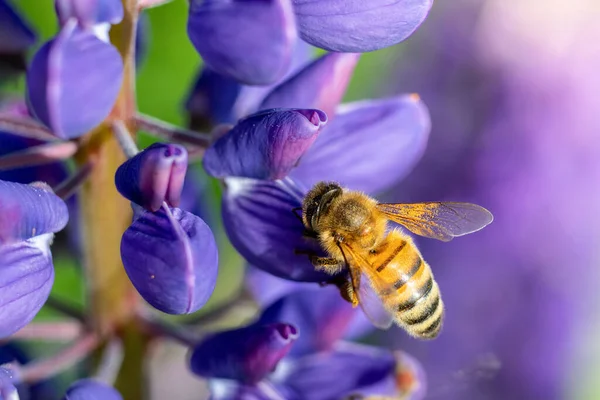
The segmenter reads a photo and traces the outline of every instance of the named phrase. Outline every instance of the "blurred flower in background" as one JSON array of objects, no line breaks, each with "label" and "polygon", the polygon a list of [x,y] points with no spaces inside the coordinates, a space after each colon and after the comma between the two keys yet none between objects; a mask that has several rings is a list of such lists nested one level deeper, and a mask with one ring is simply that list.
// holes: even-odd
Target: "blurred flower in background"
[{"label": "blurred flower in background", "polygon": [[[417,239],[426,260],[431,264],[447,305],[448,318],[441,335],[433,343],[418,343],[395,333],[389,335],[397,346],[410,352],[423,362],[429,381],[428,398],[463,399],[544,399],[577,398],[569,385],[574,383],[580,395],[585,360],[577,357],[589,344],[583,340],[591,331],[594,314],[589,313],[598,305],[593,294],[597,277],[600,206],[600,190],[596,183],[600,177],[600,124],[597,119],[600,83],[596,69],[600,58],[600,50],[589,44],[589,38],[598,36],[600,30],[591,15],[600,11],[600,5],[591,1],[522,1],[518,2],[461,0],[436,4],[429,19],[403,50],[394,78],[398,90],[419,92],[432,113],[432,138],[422,161],[406,180],[384,198],[389,201],[455,200],[476,202],[492,210],[496,222],[479,234],[458,239],[449,244]],[[486,367],[477,360],[492,354],[497,371],[490,380],[476,377]],[[458,384],[448,377],[466,369],[473,373]]]}]

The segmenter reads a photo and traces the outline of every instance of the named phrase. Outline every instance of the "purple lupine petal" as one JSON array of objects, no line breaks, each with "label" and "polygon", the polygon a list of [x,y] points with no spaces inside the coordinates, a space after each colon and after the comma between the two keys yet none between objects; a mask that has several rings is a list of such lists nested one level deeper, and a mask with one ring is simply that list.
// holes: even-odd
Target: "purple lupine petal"
[{"label": "purple lupine petal", "polygon": [[199,217],[174,207],[167,212],[163,208],[154,213],[135,207],[136,219],[123,235],[121,243],[121,256],[126,271],[133,284],[143,298],[154,307],[163,312],[173,314],[183,314],[195,312],[205,304],[214,290],[217,278],[218,256],[215,239],[211,230]]},{"label": "purple lupine petal", "polygon": [[313,0],[293,0],[298,30],[302,39],[316,46],[330,51],[349,52],[367,52],[391,46],[404,40],[412,34],[424,20],[432,6],[433,0],[320,0],[317,5]]},{"label": "purple lupine petal", "polygon": [[298,335],[298,330],[292,325],[285,323],[275,323],[264,325],[253,325],[240,329],[218,333],[204,340],[193,349],[190,361],[192,372],[202,377],[228,379],[250,384],[258,382],[274,370],[280,360],[287,354]]},{"label": "purple lupine petal", "polygon": [[90,28],[97,24],[105,23],[116,24],[123,20],[124,12],[121,0],[55,0],[55,6],[60,24],[63,25],[71,18],[75,18],[82,27]]},{"label": "purple lupine petal", "polygon": [[281,321],[293,324],[302,333],[291,350],[290,354],[296,356],[330,350],[334,344],[343,336],[358,310],[340,296],[339,290],[335,287],[329,287],[323,288],[315,287],[295,291],[281,298],[267,308],[260,317],[258,324],[266,324]]},{"label": "purple lupine petal", "polygon": [[123,75],[123,63],[121,57],[115,47],[100,40],[92,33],[78,29],[74,20],[70,20],[62,29],[57,37],[43,45],[34,57],[27,74],[27,88],[28,104],[32,114],[51,129],[58,136],[64,138],[74,138],[82,135],[99,124],[109,113],[118,95]]},{"label": "purple lupine petal", "polygon": [[123,398],[119,392],[115,388],[97,380],[91,379],[81,379],[72,384],[67,390],[63,400],[122,400]]},{"label": "purple lupine petal", "polygon": [[[246,266],[244,284],[251,294],[254,300],[263,308],[270,305],[281,298],[289,295],[293,293],[306,291],[316,287],[310,283],[293,281],[277,277],[272,274],[251,265]],[[372,322],[365,316],[364,312],[355,312],[351,321],[345,331],[340,333],[344,339],[353,340],[360,338],[373,331],[375,328]],[[294,347],[292,353],[294,354],[301,351],[303,344],[307,342],[304,335]],[[299,327],[303,324],[296,323],[300,330],[304,331],[306,330]],[[337,295],[339,298],[339,291]]]},{"label": "purple lupine petal", "polygon": [[240,93],[234,107],[234,115],[239,119],[257,111],[259,106],[262,101],[277,85],[296,73],[314,58],[315,48],[302,40],[298,40],[295,44],[292,57],[291,66],[287,74],[281,79],[271,85],[263,86],[253,86],[243,85]]},{"label": "purple lupine petal", "polygon": [[12,370],[0,367],[0,400],[18,400],[19,398],[16,387],[15,387],[13,382],[14,380]]},{"label": "purple lupine petal", "polygon": [[409,173],[421,156],[427,143],[430,127],[429,115],[426,107],[416,95],[407,95],[389,99],[362,101],[341,106],[334,122],[327,127],[301,160],[297,168],[291,171],[290,176],[296,180],[309,187],[320,181],[327,180],[336,181],[352,189],[373,193],[383,190]]},{"label": "purple lupine petal", "polygon": [[191,126],[193,129],[204,130],[216,125],[226,123],[234,123],[236,119],[233,115],[233,108],[241,89],[242,85],[233,79],[216,72],[205,65],[188,97],[185,106],[191,118]]},{"label": "purple lupine petal", "polygon": [[39,311],[47,299],[53,284],[54,272],[49,246],[53,235],[49,233],[25,241],[1,245],[0,250],[0,297],[0,338],[6,337],[21,329],[31,321]]},{"label": "purple lupine petal", "polygon": [[321,128],[326,124],[327,118],[321,110],[287,109],[275,109],[259,112],[241,120],[227,133],[218,139],[205,153],[203,163],[205,170],[214,177],[220,178],[234,176],[258,179],[279,179],[286,176],[316,139]]},{"label": "purple lupine petal", "polygon": [[256,181],[229,177],[226,181],[227,188],[224,194],[222,211],[224,227],[230,240],[238,252],[251,264],[281,278],[298,281],[319,282],[327,280],[330,276],[322,272],[317,272],[305,254],[296,254],[295,250],[309,250],[320,254],[320,247],[317,242],[303,237],[304,227],[302,223],[294,214],[292,210],[301,205],[301,198],[282,188],[279,182]]},{"label": "purple lupine petal", "polygon": [[263,101],[259,108],[264,109],[294,107],[312,109],[319,109],[326,113],[330,120],[334,117],[335,110],[342,98],[360,55],[351,53],[329,53],[316,60],[276,87]]},{"label": "purple lupine petal", "polygon": [[391,352],[378,348],[348,343],[338,343],[334,351],[318,353],[295,359],[286,359],[280,374],[276,373],[272,378],[274,382],[286,387],[293,395],[289,398],[319,400],[343,399],[353,394],[376,395],[394,395],[395,390],[394,383],[389,379],[395,376],[395,359]]},{"label": "purple lupine petal", "polygon": [[171,207],[178,207],[188,164],[187,150],[183,146],[172,144],[155,143],[122,164],[117,170],[115,176],[115,184],[119,192],[127,199],[151,211],[157,211],[165,201]]},{"label": "purple lupine petal", "polygon": [[298,282],[280,278],[274,275],[252,265],[248,264],[245,269],[245,279],[244,277],[245,286],[255,300],[262,309],[271,304],[280,298],[290,293],[305,289],[309,289],[315,286],[310,283]]},{"label": "purple lupine petal", "polygon": [[0,181],[0,245],[11,242],[28,239],[42,234],[58,232],[64,228],[68,221],[68,212],[67,207],[63,200],[56,196],[47,185],[39,183],[28,185],[4,181]]},{"label": "purple lupine petal", "polygon": [[7,0],[0,0],[0,55],[9,54],[20,53],[24,51],[35,43],[36,37],[34,33],[23,20],[11,7]]},{"label": "purple lupine petal", "polygon": [[291,0],[251,0],[243,1],[221,0],[213,1],[193,0],[190,5],[187,31],[189,38],[208,66],[218,72],[244,83],[254,85],[267,85],[279,79],[288,71],[296,38],[296,30]]}]

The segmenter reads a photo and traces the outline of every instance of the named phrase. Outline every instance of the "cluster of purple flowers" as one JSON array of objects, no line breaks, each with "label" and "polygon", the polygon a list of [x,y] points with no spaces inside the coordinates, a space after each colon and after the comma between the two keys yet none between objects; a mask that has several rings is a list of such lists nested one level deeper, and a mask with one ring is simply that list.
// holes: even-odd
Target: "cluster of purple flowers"
[{"label": "cluster of purple flowers", "polygon": [[[97,223],[70,200],[83,187],[101,170],[104,178],[92,181],[107,191],[117,191],[130,202],[132,219],[124,232],[105,232],[120,235],[120,249],[103,248],[86,236],[75,242],[89,252],[119,252],[124,269],[136,292],[153,308],[167,314],[190,314],[202,309],[213,293],[217,280],[219,260],[216,236],[205,220],[184,206],[189,164],[201,154],[203,170],[223,184],[222,216],[226,234],[256,275],[249,288],[261,300],[266,289],[282,288],[277,298],[259,302],[263,309],[254,321],[243,327],[184,341],[191,348],[190,367],[195,374],[208,380],[213,399],[333,399],[383,396],[421,399],[425,391],[424,375],[416,361],[407,354],[351,342],[373,329],[360,313],[342,299],[336,289],[313,284],[329,280],[296,250],[308,247],[321,251],[303,237],[303,225],[292,212],[312,185],[323,180],[335,180],[346,187],[377,195],[408,174],[426,148],[430,126],[429,113],[417,94],[340,104],[361,52],[377,50],[403,41],[424,21],[433,0],[324,0],[318,3],[306,0],[190,1],[187,31],[191,42],[205,63],[186,104],[193,127],[209,131],[205,134],[175,127],[136,113],[130,101],[134,98],[132,76],[140,9],[161,1],[107,0],[55,0],[59,32],[36,51],[27,68],[25,99],[12,99],[0,109],[0,339],[9,338],[29,324],[48,298],[54,275],[50,246],[53,234],[64,229],[70,217],[79,227]],[[122,334],[123,327],[132,322],[146,335],[168,335],[177,329],[136,302],[123,298],[123,307],[132,309],[127,321],[116,320],[107,327],[94,324],[94,316],[81,319],[91,338],[84,347],[88,352]],[[0,64],[23,56],[35,42],[33,33],[5,0],[0,0]],[[100,378],[77,381],[68,389],[65,399],[118,399],[122,396]],[[15,384],[34,381],[40,371],[9,364],[0,369],[0,399],[15,399]],[[139,151],[130,131],[139,128],[178,143],[156,143]],[[111,166],[101,149],[116,142],[127,159]],[[120,43],[111,42],[109,33],[113,24],[127,32]],[[63,163],[73,157],[77,169],[68,175]],[[113,268],[85,259],[86,269]],[[330,51],[314,59],[311,45]],[[271,282],[265,272],[294,283]]]}]

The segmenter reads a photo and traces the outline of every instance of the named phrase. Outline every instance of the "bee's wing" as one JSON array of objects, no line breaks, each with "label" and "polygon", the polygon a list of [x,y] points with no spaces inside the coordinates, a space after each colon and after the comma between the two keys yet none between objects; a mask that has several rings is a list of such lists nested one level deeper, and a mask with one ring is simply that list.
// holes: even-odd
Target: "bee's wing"
[{"label": "bee's wing", "polygon": [[377,209],[381,212],[390,220],[400,224],[415,234],[444,241],[448,241],[455,237],[464,235],[478,231],[493,221],[493,216],[487,209],[471,203],[449,202],[427,202],[423,203],[403,204],[387,204],[383,203],[377,204]]},{"label": "bee's wing", "polygon": [[365,314],[372,323],[375,326],[380,329],[385,330],[389,329],[393,323],[393,316],[385,307],[380,297],[375,292],[366,274],[362,272],[357,294],[361,307]]},{"label": "bee's wing", "polygon": [[345,258],[347,253],[351,258],[352,262],[346,262],[349,269],[354,291],[358,297],[359,303],[366,316],[377,328],[385,330],[389,329],[393,323],[393,315],[387,309],[383,303],[381,297],[377,294],[373,285],[378,285],[379,277],[373,273],[368,261],[353,251],[349,245],[343,243],[340,247],[343,253]]}]

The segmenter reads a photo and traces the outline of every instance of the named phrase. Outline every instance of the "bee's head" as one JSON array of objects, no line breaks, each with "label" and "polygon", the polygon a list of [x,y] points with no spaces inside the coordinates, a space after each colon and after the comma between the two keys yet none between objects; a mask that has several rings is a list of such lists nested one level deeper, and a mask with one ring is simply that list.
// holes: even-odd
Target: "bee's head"
[{"label": "bee's head", "polygon": [[342,193],[342,189],[336,182],[318,182],[307,194],[304,199],[302,209],[302,218],[306,228],[315,231],[318,224],[319,219],[322,214],[326,212],[331,204],[332,200]]}]

